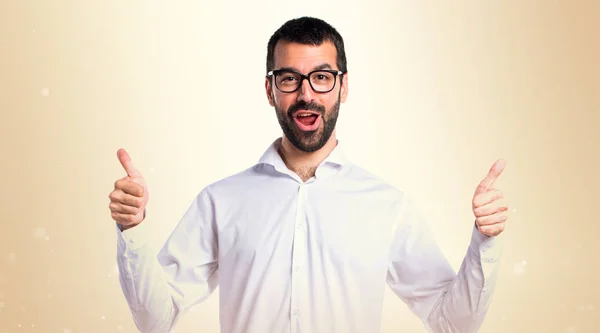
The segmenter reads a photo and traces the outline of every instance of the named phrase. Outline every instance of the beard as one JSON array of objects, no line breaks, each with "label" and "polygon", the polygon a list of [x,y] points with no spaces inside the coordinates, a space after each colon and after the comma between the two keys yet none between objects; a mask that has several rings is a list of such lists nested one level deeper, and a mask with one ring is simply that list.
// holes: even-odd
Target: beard
[{"label": "beard", "polygon": [[[340,102],[340,95],[335,104],[328,110],[322,105],[312,102],[308,103],[304,101],[300,101],[290,106],[287,111],[282,110],[279,106],[275,106],[277,117],[284,134],[294,147],[304,152],[313,152],[322,148],[329,140],[335,128],[339,112]],[[298,110],[308,110],[320,113],[321,125],[315,131],[303,131],[298,128],[293,117],[293,113]]]}]

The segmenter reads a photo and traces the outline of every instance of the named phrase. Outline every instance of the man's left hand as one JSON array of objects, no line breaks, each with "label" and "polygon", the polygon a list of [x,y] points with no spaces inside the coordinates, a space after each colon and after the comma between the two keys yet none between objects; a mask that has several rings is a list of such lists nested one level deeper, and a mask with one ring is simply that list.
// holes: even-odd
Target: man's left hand
[{"label": "man's left hand", "polygon": [[499,235],[504,230],[506,222],[508,218],[508,206],[502,192],[494,187],[494,183],[502,172],[506,164],[504,160],[500,159],[494,163],[487,175],[476,188],[472,203],[473,212],[476,218],[476,224],[479,231],[483,234],[491,237]]}]

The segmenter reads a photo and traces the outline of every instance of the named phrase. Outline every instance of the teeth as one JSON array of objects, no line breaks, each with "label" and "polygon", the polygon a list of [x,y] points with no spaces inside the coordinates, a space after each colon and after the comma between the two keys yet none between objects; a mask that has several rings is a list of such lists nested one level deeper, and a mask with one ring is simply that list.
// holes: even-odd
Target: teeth
[{"label": "teeth", "polygon": [[299,116],[297,117],[304,117],[311,116],[314,114],[308,113],[302,113],[297,115]]}]

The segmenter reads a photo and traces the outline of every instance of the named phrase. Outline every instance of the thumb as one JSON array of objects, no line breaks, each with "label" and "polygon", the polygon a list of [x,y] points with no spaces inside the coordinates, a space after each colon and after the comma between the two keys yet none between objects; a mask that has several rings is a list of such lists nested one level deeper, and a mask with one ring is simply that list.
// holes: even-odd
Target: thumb
[{"label": "thumb", "polygon": [[500,175],[504,169],[506,164],[505,160],[499,159],[493,164],[485,178],[481,181],[476,190],[476,194],[477,193],[485,192],[486,190],[494,185],[494,183]]},{"label": "thumb", "polygon": [[118,159],[128,175],[128,176],[133,178],[136,177],[142,177],[140,172],[139,171],[134,165],[129,155],[126,151],[125,149],[119,149],[117,152]]}]

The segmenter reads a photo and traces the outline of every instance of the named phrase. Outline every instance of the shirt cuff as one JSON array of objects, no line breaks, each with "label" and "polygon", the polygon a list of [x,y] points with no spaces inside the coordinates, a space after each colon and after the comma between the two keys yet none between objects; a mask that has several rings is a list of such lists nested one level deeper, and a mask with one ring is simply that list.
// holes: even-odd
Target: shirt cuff
[{"label": "shirt cuff", "polygon": [[482,254],[482,260],[484,256],[488,258],[500,256],[503,243],[503,234],[496,236],[488,236],[481,233],[478,229],[475,222],[472,230],[471,245],[472,249],[476,253]]},{"label": "shirt cuff", "polygon": [[148,221],[144,220],[143,222],[133,227],[123,231],[121,230],[121,226],[118,224],[115,225],[115,228],[117,235],[119,254],[123,254],[128,251],[133,251],[138,249],[144,246],[148,243],[150,239],[148,230],[149,226],[147,225]]},{"label": "shirt cuff", "polygon": [[484,279],[484,291],[491,280],[494,280],[494,275],[497,274],[497,269],[502,255],[504,234],[496,236],[488,236],[481,233],[474,223],[472,234],[471,242],[470,246],[472,253],[476,255],[479,259]]}]

